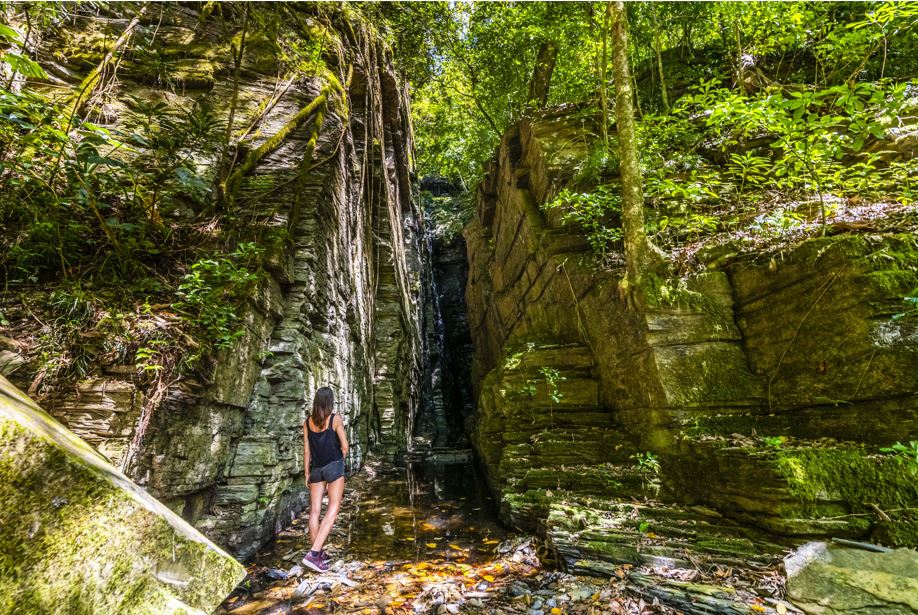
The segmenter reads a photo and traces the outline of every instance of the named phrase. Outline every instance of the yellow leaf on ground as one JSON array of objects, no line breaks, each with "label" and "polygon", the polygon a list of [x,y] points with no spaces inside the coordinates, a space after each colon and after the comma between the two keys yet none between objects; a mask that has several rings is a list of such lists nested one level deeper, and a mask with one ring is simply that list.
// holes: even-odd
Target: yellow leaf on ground
[{"label": "yellow leaf on ground", "polygon": [[487,539],[483,541],[483,544],[488,545],[498,544],[500,541],[493,539]]},{"label": "yellow leaf on ground", "polygon": [[465,550],[463,548],[457,545],[451,543],[447,546],[454,550],[461,551]]},{"label": "yellow leaf on ground", "polygon": [[435,543],[426,543],[426,547],[433,549],[437,547],[437,544]]},{"label": "yellow leaf on ground", "polygon": [[561,615],[562,611],[559,607],[553,607],[550,612],[553,615]]},{"label": "yellow leaf on ground", "polygon": [[485,581],[492,582],[494,581],[494,577],[491,575],[486,574],[481,576],[481,578],[485,580]]}]

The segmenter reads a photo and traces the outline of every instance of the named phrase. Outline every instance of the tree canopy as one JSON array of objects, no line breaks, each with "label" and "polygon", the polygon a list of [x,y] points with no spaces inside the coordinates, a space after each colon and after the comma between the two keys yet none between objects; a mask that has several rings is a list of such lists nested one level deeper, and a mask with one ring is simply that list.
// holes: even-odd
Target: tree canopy
[{"label": "tree canopy", "polygon": [[[415,127],[418,137],[418,158],[421,174],[438,175],[470,188],[480,176],[482,163],[490,156],[501,132],[527,112],[527,94],[540,45],[545,42],[557,44],[557,58],[547,103],[598,103],[605,3],[480,2],[458,3],[416,3],[390,3],[382,12],[401,64],[413,86]],[[788,89],[821,89],[861,83],[903,83],[913,78],[918,67],[918,46],[915,35],[918,7],[902,2],[790,2],[786,3],[708,2],[626,2],[630,36],[629,57],[633,67],[639,117],[661,113],[702,84],[716,80],[729,91],[751,96],[769,86]]]}]

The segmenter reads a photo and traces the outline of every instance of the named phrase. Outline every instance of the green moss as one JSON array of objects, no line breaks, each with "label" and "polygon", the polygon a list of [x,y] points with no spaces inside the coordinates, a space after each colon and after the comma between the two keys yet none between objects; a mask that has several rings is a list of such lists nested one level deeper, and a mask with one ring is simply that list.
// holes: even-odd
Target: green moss
[{"label": "green moss", "polygon": [[[340,84],[336,79],[334,83],[327,84],[316,98],[297,112],[278,132],[269,138],[257,148],[249,153],[239,167],[231,173],[226,181],[225,192],[230,195],[234,194],[236,189],[244,176],[253,171],[258,162],[281,146],[286,139],[308,118],[314,114],[319,118],[323,119],[329,96],[331,91],[338,91]],[[311,151],[315,146],[318,136],[318,129],[322,124],[317,121],[307,146]]]},{"label": "green moss", "polygon": [[651,272],[642,276],[639,283],[642,294],[647,306],[652,308],[673,307],[689,310],[698,310],[709,313],[714,313],[714,308],[711,301],[704,293],[688,288],[689,278],[665,278]]},{"label": "green moss", "polygon": [[895,547],[913,547],[918,546],[918,509],[914,509],[908,512],[912,517],[905,517],[901,515],[895,515],[888,521],[883,519],[877,523],[872,534],[871,539],[882,544]]},{"label": "green moss", "polygon": [[709,552],[733,554],[741,557],[754,556],[760,555],[760,551],[751,540],[743,538],[719,537],[711,536],[698,540],[694,544],[695,548]]},{"label": "green moss", "polygon": [[[900,297],[904,296],[915,288],[918,283],[918,265],[911,270],[881,270],[873,271],[867,274],[867,278],[870,284],[878,290],[883,296]],[[916,263],[918,263],[918,255],[916,255]]]},{"label": "green moss", "polygon": [[91,448],[38,409],[6,394],[0,391],[0,499],[4,504],[0,517],[0,612],[35,613],[138,613],[210,610],[242,576],[242,567],[205,540],[108,465]]},{"label": "green moss", "polygon": [[904,270],[915,271],[918,264],[918,238],[909,233],[882,235],[882,244],[865,236],[853,235],[844,237],[846,252],[858,262],[868,263],[877,268],[881,267],[887,270]]},{"label": "green moss", "polygon": [[869,454],[865,447],[819,448],[782,451],[778,453],[776,462],[778,470],[787,480],[790,492],[793,496],[806,503],[835,499],[843,501],[851,507],[854,512],[872,510],[874,505],[884,510],[900,509],[918,505],[918,483],[915,464],[899,456]]}]

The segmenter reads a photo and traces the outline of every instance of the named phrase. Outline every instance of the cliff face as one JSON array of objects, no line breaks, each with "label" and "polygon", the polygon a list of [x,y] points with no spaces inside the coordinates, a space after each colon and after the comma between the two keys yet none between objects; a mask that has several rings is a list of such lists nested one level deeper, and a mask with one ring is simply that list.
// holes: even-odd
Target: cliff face
[{"label": "cliff face", "polygon": [[[254,299],[244,310],[245,334],[217,356],[206,379],[185,378],[158,392],[140,383],[134,364],[100,365],[74,389],[54,395],[48,411],[126,471],[128,475],[224,547],[246,557],[305,504],[302,461],[302,425],[316,387],[332,386],[352,444],[349,466],[356,469],[371,445],[393,455],[406,450],[417,407],[421,374],[421,222],[412,193],[412,142],[406,93],[393,70],[390,52],[369,28],[348,21],[345,12],[286,7],[283,19],[295,18],[306,39],[315,38],[326,72],[281,75],[273,55],[259,50],[259,33],[253,24],[240,68],[235,126],[249,127],[235,157],[255,163],[233,180],[235,215],[250,218],[270,269]],[[234,96],[233,36],[222,19],[194,5],[164,4],[142,13],[132,35],[135,51],[123,54],[102,104],[98,122],[112,131],[124,126],[129,110],[140,101],[161,104],[166,111],[179,112],[206,100],[219,120],[227,121]],[[97,41],[114,39],[130,24],[132,5],[114,5],[111,14],[77,16],[41,41],[37,54],[58,91],[75,91],[103,57]],[[219,164],[214,154],[192,150],[187,153],[200,168]],[[327,103],[307,121],[296,121],[299,112],[324,95]],[[34,375],[19,365],[12,377],[26,387]],[[163,58],[168,70],[143,59],[140,52]],[[163,395],[154,412],[145,410],[150,395]],[[163,211],[179,220],[187,211]]]},{"label": "cliff face", "polygon": [[[627,308],[617,299],[618,272],[596,269],[583,238],[540,210],[573,174],[573,165],[584,157],[581,119],[547,113],[508,131],[478,193],[476,218],[465,228],[470,264],[467,298],[475,355],[472,369],[479,409],[472,436],[500,501],[502,516],[516,525],[544,527],[562,562],[596,573],[608,562],[642,562],[661,556],[681,558],[686,548],[714,557],[774,553],[749,526],[788,536],[823,534],[862,536],[915,545],[915,520],[907,514],[876,512],[914,506],[918,498],[901,460],[878,454],[878,447],[915,438],[918,433],[918,331],[914,319],[891,319],[918,280],[915,237],[907,233],[844,234],[814,238],[770,256],[737,260],[723,268],[712,257],[706,271],[679,281],[656,281],[643,289],[638,308]],[[666,544],[643,550],[633,544],[649,526]],[[667,504],[636,508],[625,500],[644,495]],[[683,505],[699,507],[703,514],[684,512]],[[748,525],[744,529],[725,520],[725,516]]]}]

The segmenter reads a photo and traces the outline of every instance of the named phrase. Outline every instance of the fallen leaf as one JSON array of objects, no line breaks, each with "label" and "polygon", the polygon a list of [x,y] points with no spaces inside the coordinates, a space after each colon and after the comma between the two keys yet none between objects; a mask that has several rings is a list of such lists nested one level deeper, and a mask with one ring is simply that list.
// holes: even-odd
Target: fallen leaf
[{"label": "fallen leaf", "polygon": [[432,549],[433,549],[437,547],[437,544],[435,543],[426,543],[426,547]]}]

